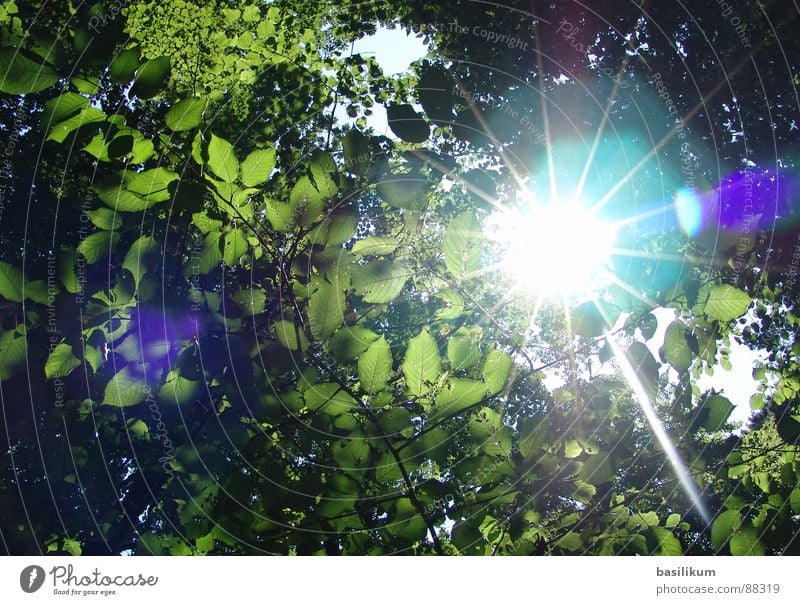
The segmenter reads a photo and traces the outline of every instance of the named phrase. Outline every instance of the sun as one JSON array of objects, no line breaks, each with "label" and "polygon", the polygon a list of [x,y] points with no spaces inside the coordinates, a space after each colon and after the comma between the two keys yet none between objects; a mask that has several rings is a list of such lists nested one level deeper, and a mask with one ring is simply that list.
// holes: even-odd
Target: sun
[{"label": "sun", "polygon": [[489,237],[500,246],[499,269],[514,282],[515,286],[538,296],[566,298],[570,299],[594,295],[608,283],[610,275],[608,268],[617,236],[615,225],[600,220],[583,204],[572,202],[541,203],[529,197],[520,206],[499,211],[490,216],[486,225]]}]

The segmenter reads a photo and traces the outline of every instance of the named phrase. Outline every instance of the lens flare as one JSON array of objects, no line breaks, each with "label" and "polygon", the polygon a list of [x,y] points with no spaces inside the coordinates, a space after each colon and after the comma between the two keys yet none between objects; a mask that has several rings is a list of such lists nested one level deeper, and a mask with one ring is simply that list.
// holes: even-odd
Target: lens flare
[{"label": "lens flare", "polygon": [[607,283],[607,273],[604,269],[608,265],[613,247],[616,241],[616,229],[596,217],[586,208],[576,203],[541,204],[531,200],[521,208],[513,208],[494,213],[487,221],[488,236],[502,247],[502,258],[499,263],[501,270],[523,289],[538,295],[558,297],[578,297],[596,292]]},{"label": "lens flare", "polygon": [[699,232],[702,227],[702,207],[696,191],[685,189],[680,189],[677,193],[675,197],[674,207],[680,227],[685,234],[690,237],[694,236]]}]

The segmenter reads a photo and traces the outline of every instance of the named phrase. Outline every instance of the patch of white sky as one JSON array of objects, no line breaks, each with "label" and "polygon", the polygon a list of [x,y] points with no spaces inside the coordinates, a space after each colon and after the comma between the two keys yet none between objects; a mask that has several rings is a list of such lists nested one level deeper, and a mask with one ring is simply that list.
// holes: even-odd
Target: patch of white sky
[{"label": "patch of white sky", "polygon": [[[407,32],[401,28],[390,29],[382,27],[377,29],[376,33],[359,39],[353,44],[352,51],[353,56],[359,54],[365,57],[371,56],[375,58],[385,75],[389,76],[411,72],[411,63],[425,57],[430,49],[424,44],[422,37]],[[386,111],[383,105],[376,103],[372,108],[372,114],[367,117],[367,126],[373,129],[377,135],[383,135],[396,140],[397,138],[388,127]],[[355,120],[347,115],[345,107],[340,106],[336,108],[335,116],[340,124],[352,124]],[[350,48],[343,52],[345,57],[350,54]]]},{"label": "patch of white sky", "polygon": [[[714,366],[712,376],[703,373],[696,382],[702,392],[713,389],[727,397],[736,407],[729,420],[745,425],[751,413],[750,398],[756,392],[757,384],[752,375],[753,368],[758,367],[767,355],[764,351],[754,351],[731,340],[729,345],[731,369],[726,371],[719,363]],[[354,42],[351,53],[374,57],[386,75],[395,75],[410,72],[412,63],[427,56],[429,49],[424,43],[422,37],[398,28],[392,29],[381,27],[374,33]],[[673,309],[660,308],[653,311],[658,320],[658,327],[655,334],[646,344],[655,358],[659,360],[659,349],[663,344],[666,328],[676,317]],[[398,139],[388,127],[385,108],[380,104],[372,106],[373,114],[367,118],[367,124],[376,134]],[[549,388],[562,387],[564,383],[556,367],[546,370],[545,384]],[[338,106],[335,114],[340,124],[353,123],[353,119],[347,116],[344,106]],[[609,362],[599,369],[599,373],[612,373],[616,371]],[[670,367],[670,378],[674,384],[678,377]]]},{"label": "patch of white sky", "polygon": [[[702,394],[712,389],[730,400],[735,408],[728,420],[733,423],[738,423],[744,429],[752,412],[749,399],[757,392],[758,383],[753,377],[753,369],[762,365],[767,356],[766,351],[752,349],[731,339],[728,344],[729,352],[730,370],[726,370],[719,364],[719,353],[716,363],[713,367],[713,375],[702,373],[695,382]],[[639,337],[646,345],[656,360],[660,359],[659,349],[663,346],[667,328],[677,318],[674,308],[655,308],[653,313],[657,319],[657,328],[652,338],[646,341]],[[554,367],[545,370],[544,385],[551,390],[565,386],[565,381],[558,368]],[[598,366],[599,360],[595,358],[592,364],[593,375],[612,375],[619,372],[611,361]],[[662,373],[667,372],[670,383],[674,385],[678,384],[678,375],[674,369],[665,364],[662,367]],[[627,315],[622,315],[611,332],[622,327]]]}]

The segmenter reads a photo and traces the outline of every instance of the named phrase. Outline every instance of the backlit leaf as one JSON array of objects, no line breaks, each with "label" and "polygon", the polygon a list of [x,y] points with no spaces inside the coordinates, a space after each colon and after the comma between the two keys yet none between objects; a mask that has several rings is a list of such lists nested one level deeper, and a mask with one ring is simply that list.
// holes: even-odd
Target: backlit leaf
[{"label": "backlit leaf", "polygon": [[189,98],[180,101],[174,104],[167,113],[165,119],[168,127],[177,132],[189,130],[199,125],[206,105],[206,100],[201,98]]},{"label": "backlit leaf", "polygon": [[449,226],[445,235],[443,248],[444,252],[445,263],[451,274],[460,279],[467,279],[479,269],[481,257],[481,243],[483,239],[479,224],[473,212],[467,212],[454,219]]},{"label": "backlit leaf", "polygon": [[719,321],[726,322],[737,318],[741,316],[746,312],[750,305],[751,299],[747,293],[728,284],[723,284],[711,288],[704,310],[708,317]]},{"label": "backlit leaf", "polygon": [[427,331],[423,330],[420,334],[410,340],[403,363],[403,371],[409,392],[413,395],[423,395],[430,391],[431,386],[438,378],[441,373],[441,361],[438,346],[435,340]]},{"label": "backlit leaf", "polygon": [[230,183],[234,183],[237,179],[239,175],[239,163],[231,143],[224,139],[212,134],[208,147],[208,166],[215,175],[224,181]]},{"label": "backlit leaf", "polygon": [[309,299],[308,314],[311,332],[314,337],[320,339],[329,338],[344,321],[345,299],[344,292],[323,280],[319,284],[316,290]]},{"label": "backlit leaf", "polygon": [[369,393],[374,393],[379,391],[385,387],[392,370],[392,357],[389,345],[382,335],[379,339],[374,341],[363,354],[360,355],[358,362],[359,380],[363,389]]},{"label": "backlit leaf", "polygon": [[249,154],[241,164],[241,182],[247,187],[255,187],[264,183],[268,178],[275,165],[276,159],[276,152],[274,148],[269,148],[256,150]]}]

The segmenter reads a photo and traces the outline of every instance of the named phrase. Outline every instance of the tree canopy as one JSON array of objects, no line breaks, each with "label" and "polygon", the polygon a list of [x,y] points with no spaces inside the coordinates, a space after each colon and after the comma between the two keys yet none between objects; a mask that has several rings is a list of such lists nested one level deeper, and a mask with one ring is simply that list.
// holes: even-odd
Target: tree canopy
[{"label": "tree canopy", "polygon": [[[787,2],[699,3],[472,1],[229,0],[97,2],[0,1],[0,238],[0,545],[7,554],[173,554],[751,555],[800,553],[800,398],[798,162],[798,15]],[[703,377],[730,370],[733,347],[758,351],[750,422],[736,430],[730,393],[703,388]],[[386,74],[377,58],[354,50],[363,36],[394,29],[419,39],[428,50],[400,74]],[[491,227],[508,209],[557,208],[575,197],[597,219],[582,230],[578,213],[553,226],[522,218],[513,233]],[[567,289],[562,282],[599,258],[598,225],[615,225],[613,248],[597,282]]]}]

